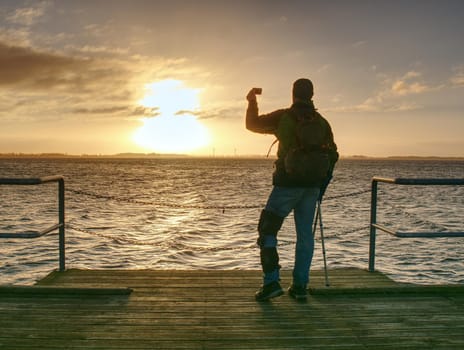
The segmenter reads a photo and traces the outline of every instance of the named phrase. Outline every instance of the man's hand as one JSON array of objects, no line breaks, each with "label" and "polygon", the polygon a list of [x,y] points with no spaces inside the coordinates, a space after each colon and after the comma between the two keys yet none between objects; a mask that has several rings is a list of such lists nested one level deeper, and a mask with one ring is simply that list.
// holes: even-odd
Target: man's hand
[{"label": "man's hand", "polygon": [[262,90],[261,88],[252,88],[249,92],[246,97],[249,102],[258,100],[256,98],[257,93],[258,94],[261,94]]}]

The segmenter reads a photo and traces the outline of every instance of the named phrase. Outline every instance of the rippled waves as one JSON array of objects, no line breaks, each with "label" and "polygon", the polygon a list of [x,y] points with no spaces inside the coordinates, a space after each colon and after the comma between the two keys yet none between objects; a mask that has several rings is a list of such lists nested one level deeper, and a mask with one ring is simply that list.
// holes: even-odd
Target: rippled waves
[{"label": "rippled waves", "polygon": [[[0,177],[31,177],[60,174],[66,177],[67,267],[85,268],[223,269],[259,269],[259,255],[255,245],[257,220],[269,192],[272,161],[267,159],[187,159],[0,159]],[[373,176],[394,177],[464,177],[464,162],[445,161],[341,160],[322,206],[329,268],[352,266],[367,269],[368,252],[370,197],[370,181]],[[411,231],[455,231],[464,229],[464,188],[456,186],[429,187],[380,185],[378,221],[396,230]],[[400,281],[420,283],[464,283],[462,239],[399,239],[379,232],[377,242],[376,268]],[[42,229],[56,222],[56,189],[54,185],[0,187],[0,232],[16,232]],[[57,236],[52,235],[34,240],[2,240],[1,283],[30,284],[58,266]],[[294,228],[291,215],[285,222],[279,235],[281,264],[285,270],[292,267],[294,243]],[[316,244],[313,269],[323,269],[320,244]]]}]

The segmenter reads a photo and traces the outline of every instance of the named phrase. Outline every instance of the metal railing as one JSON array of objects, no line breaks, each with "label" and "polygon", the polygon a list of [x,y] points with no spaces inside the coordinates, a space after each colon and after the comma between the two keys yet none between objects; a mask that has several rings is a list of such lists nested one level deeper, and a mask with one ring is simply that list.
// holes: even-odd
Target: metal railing
[{"label": "metal railing", "polygon": [[371,194],[370,232],[369,255],[369,271],[375,271],[375,261],[376,239],[376,229],[379,229],[396,237],[403,238],[426,238],[449,237],[464,237],[464,231],[454,232],[450,231],[440,232],[405,232],[395,231],[377,223],[377,193],[378,183],[381,182],[389,184],[404,185],[421,185],[425,186],[430,185],[464,185],[464,178],[458,179],[430,178],[387,178],[375,177],[372,179]]},{"label": "metal railing", "polygon": [[59,204],[58,213],[58,224],[53,225],[41,231],[36,232],[10,233],[0,233],[0,238],[7,238],[14,239],[18,238],[23,239],[31,239],[40,237],[58,229],[59,231],[59,271],[65,271],[65,188],[63,176],[46,176],[48,177],[34,178],[0,178],[0,185],[38,185],[53,182],[58,182],[58,200]]}]

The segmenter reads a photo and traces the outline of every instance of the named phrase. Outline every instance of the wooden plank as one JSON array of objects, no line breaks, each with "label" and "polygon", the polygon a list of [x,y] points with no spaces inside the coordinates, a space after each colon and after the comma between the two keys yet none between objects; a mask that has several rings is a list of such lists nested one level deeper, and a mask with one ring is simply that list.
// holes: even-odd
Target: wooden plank
[{"label": "wooden plank", "polygon": [[[55,271],[37,284],[44,288],[130,288],[134,291],[129,295],[30,294],[27,298],[13,293],[0,296],[0,349],[70,348],[78,349],[321,349],[464,349],[464,295],[461,288],[444,286],[421,287],[395,283],[382,274],[353,269],[329,270],[332,284],[330,288],[324,287],[324,271],[312,271],[311,288],[325,292],[310,295],[307,303],[299,303],[285,295],[265,304],[254,301],[254,293],[261,283],[261,273],[257,271],[221,271],[203,270],[199,271],[107,270],[69,270],[62,273]],[[282,271],[282,285],[291,282],[291,271]],[[385,293],[385,290],[396,290],[396,293]],[[434,287],[425,293],[421,290]]]},{"label": "wooden plank", "polygon": [[77,295],[81,296],[86,295],[115,295],[119,294],[124,295],[132,293],[132,289],[125,287],[115,287],[111,288],[105,287],[68,287],[36,286],[0,286],[0,295],[4,296],[8,295],[19,296],[30,296],[43,295],[47,296],[52,295]]}]

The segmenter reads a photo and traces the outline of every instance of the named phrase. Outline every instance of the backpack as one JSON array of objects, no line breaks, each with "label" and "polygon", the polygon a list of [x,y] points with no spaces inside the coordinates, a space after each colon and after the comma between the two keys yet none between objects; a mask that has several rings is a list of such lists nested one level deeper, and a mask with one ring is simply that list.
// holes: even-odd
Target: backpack
[{"label": "backpack", "polygon": [[303,118],[293,114],[288,115],[295,120],[292,135],[293,139],[287,152],[284,157],[284,164],[285,170],[290,179],[300,183],[318,185],[322,184],[328,177],[330,166],[326,137],[327,131],[327,127],[324,120],[318,113],[314,113],[311,118]]}]

